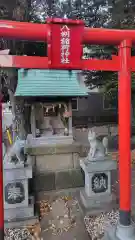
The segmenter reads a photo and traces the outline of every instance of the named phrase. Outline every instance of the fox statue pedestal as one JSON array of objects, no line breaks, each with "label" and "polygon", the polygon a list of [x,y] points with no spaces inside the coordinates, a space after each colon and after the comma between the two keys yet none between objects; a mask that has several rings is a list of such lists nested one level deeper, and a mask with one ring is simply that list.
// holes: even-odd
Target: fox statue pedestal
[{"label": "fox statue pedestal", "polygon": [[104,138],[102,142],[98,141],[94,132],[90,131],[88,135],[88,139],[90,143],[90,150],[88,154],[88,157],[81,159],[80,160],[80,165],[85,175],[85,187],[80,193],[81,200],[83,204],[86,209],[89,209],[94,211],[94,209],[101,210],[102,211],[104,207],[105,206],[110,203],[111,203],[114,198],[111,192],[111,171],[116,169],[117,168],[117,164],[115,161],[111,160],[107,154],[107,148],[108,142],[107,138]]},{"label": "fox statue pedestal", "polygon": [[10,228],[10,223],[13,222],[11,226],[15,226],[20,224],[18,223],[23,221],[23,223],[30,221],[31,223],[35,223],[37,219],[34,215],[34,200],[33,196],[29,196],[28,180],[33,177],[32,176],[32,159],[28,158],[24,153],[24,142],[20,140],[16,140],[16,141],[11,147],[4,157],[3,167],[4,193],[4,219],[7,229],[8,227]]},{"label": "fox statue pedestal", "polygon": [[108,204],[113,200],[113,197],[111,191],[111,170],[117,169],[116,168],[116,162],[113,161],[108,159],[101,161],[97,161],[89,162],[85,160],[87,159],[81,159],[80,161],[80,165],[85,174],[85,187],[80,193],[81,198],[82,202],[86,209],[87,208],[93,209],[98,208],[102,208],[103,205]]}]

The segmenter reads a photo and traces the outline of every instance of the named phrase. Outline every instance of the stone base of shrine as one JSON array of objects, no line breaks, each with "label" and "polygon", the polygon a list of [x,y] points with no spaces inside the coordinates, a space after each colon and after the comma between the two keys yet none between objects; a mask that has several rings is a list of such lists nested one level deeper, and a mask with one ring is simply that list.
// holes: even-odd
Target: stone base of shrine
[{"label": "stone base of shrine", "polygon": [[4,224],[5,228],[20,228],[28,226],[30,226],[34,225],[39,222],[39,217],[37,213],[35,212],[34,205],[34,197],[31,196],[29,199],[29,203],[28,206],[19,207],[12,209],[5,209],[4,212]]},{"label": "stone base of shrine", "polygon": [[102,212],[109,210],[112,206],[114,202],[116,206],[116,197],[112,194],[101,195],[100,197],[98,196],[96,196],[88,197],[85,191],[85,189],[82,189],[80,192],[80,196],[81,202],[85,211],[88,213],[88,212],[94,214]]},{"label": "stone base of shrine", "polygon": [[73,137],[72,135],[66,136],[60,136],[62,135],[58,136],[60,135],[56,136],[58,135],[54,136],[56,135],[50,136],[46,136],[48,137],[43,136],[36,138],[32,137],[32,135],[28,135],[27,142],[28,145],[34,147],[32,146],[39,147],[37,146],[51,145],[56,144],[54,145],[61,144],[72,144],[73,142]]},{"label": "stone base of shrine", "polygon": [[33,166],[33,179],[29,182],[31,182],[30,187],[33,191],[34,192],[38,193],[38,192],[55,190],[71,188],[76,188],[84,186],[84,176],[83,172],[80,167],[79,160],[81,155],[86,156],[87,152],[85,148],[85,152],[82,145],[78,143],[68,144],[49,144],[41,145],[37,147],[33,146],[31,147],[28,145],[25,150],[28,155],[32,158]]},{"label": "stone base of shrine", "polygon": [[4,209],[4,220],[7,221],[15,220],[18,221],[20,219],[32,218],[34,215],[34,199],[35,198],[31,197],[29,198],[29,202],[28,206],[24,206],[13,208]]},{"label": "stone base of shrine", "polygon": [[37,224],[35,223],[39,223],[39,219],[38,215],[33,215],[35,216],[29,217],[24,218],[24,216],[21,220],[20,218],[18,219],[14,219],[10,221],[8,220],[9,221],[4,221],[4,227],[8,229],[8,228],[12,229],[10,228],[23,228],[23,227],[25,228],[27,226],[31,226]]},{"label": "stone base of shrine", "polygon": [[118,224],[117,227],[108,227],[105,232],[105,236],[101,239],[104,240],[134,240],[135,238],[135,227],[134,225],[126,226],[122,226]]}]

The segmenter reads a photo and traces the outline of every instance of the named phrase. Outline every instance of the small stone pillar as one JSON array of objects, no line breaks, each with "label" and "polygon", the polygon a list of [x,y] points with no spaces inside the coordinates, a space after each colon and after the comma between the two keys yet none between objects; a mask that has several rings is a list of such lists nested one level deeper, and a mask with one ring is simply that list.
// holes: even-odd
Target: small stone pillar
[{"label": "small stone pillar", "polygon": [[107,152],[108,143],[108,139],[105,137],[102,142],[96,139],[96,135],[94,131],[89,131],[88,138],[90,145],[90,150],[88,154],[88,157],[81,159],[80,160],[80,165],[85,174],[85,187],[80,193],[81,200],[85,208],[94,208],[92,209],[98,208],[102,209],[103,205],[109,204],[113,199],[113,197],[111,191],[111,171],[117,168],[117,163],[113,160],[110,159]]}]

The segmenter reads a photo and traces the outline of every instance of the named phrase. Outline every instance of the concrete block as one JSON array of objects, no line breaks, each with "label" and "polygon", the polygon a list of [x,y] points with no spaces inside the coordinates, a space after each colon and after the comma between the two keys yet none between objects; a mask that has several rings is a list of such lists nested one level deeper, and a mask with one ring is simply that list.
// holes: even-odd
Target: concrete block
[{"label": "concrete block", "polygon": [[106,229],[104,237],[103,236],[102,240],[134,240],[135,238],[135,228],[134,224],[132,225],[127,226],[123,226],[119,224],[115,227],[116,226],[111,226]]},{"label": "concrete block", "polygon": [[111,181],[111,170],[116,171],[117,166],[116,162],[110,160],[98,161],[94,161],[88,162],[87,159],[81,159],[80,161],[80,165],[85,174],[85,188],[80,194],[82,202],[83,205],[87,208],[98,207],[102,204],[111,203],[112,199],[112,193],[111,195],[112,190]]},{"label": "concrete block", "polygon": [[113,201],[114,199],[113,200],[113,195],[111,194],[106,194],[106,197],[105,195],[97,198],[97,196],[90,197],[89,198],[86,194],[84,189],[80,191],[80,196],[82,203],[83,204],[85,208],[91,209],[95,208],[93,209],[105,207],[105,205],[106,205]]},{"label": "concrete block", "polygon": [[85,171],[83,172],[89,172],[87,173],[94,172],[109,171],[117,169],[117,165],[116,161],[108,160],[108,159],[101,161],[103,160],[99,161],[93,161],[89,162],[88,163],[87,158],[82,158],[84,159],[80,159],[80,164],[81,168]]},{"label": "concrete block", "polygon": [[4,212],[4,224],[5,228],[20,228],[28,226],[30,226],[34,225],[39,222],[39,218],[38,217],[35,213],[34,204],[34,197],[32,196],[30,197],[29,198],[29,203],[27,207],[23,207],[14,209],[5,209]]},{"label": "concrete block", "polygon": [[76,187],[80,187],[84,186],[84,181],[82,173],[80,169],[78,169],[74,170],[76,169],[72,170],[60,172],[57,172],[56,175],[56,189],[72,188]]},{"label": "concrete block", "polygon": [[18,207],[24,207],[28,206],[28,179],[24,179],[22,180],[18,180],[12,181],[6,182],[8,181],[4,181],[4,209],[14,209]]},{"label": "concrete block", "polygon": [[58,171],[67,169],[71,169],[73,168],[73,164],[72,155],[71,153],[67,154],[69,153],[65,154],[58,154],[48,155],[40,156],[36,156],[36,168],[37,172],[41,172],[42,174],[42,172],[51,171]]},{"label": "concrete block", "polygon": [[4,224],[4,226],[6,229],[13,228],[11,229],[16,228],[23,228],[23,227],[25,228],[27,226],[34,226],[34,225],[39,223],[39,217],[36,215],[33,216],[28,218],[28,217],[21,219],[14,219],[13,221],[13,219],[10,221],[6,221],[5,219]]},{"label": "concrete block", "polygon": [[4,170],[4,176],[3,174],[4,181],[8,182],[9,181],[13,181],[17,179],[17,180],[21,179],[25,179],[32,178],[32,166],[28,166],[28,167],[19,168],[7,169]]},{"label": "concrete block", "polygon": [[72,158],[73,156],[73,161],[74,167],[75,169],[79,169],[80,167],[80,157],[78,153],[73,153]]},{"label": "concrete block", "polygon": [[33,186],[35,187],[33,187],[36,192],[44,191],[48,191],[55,190],[55,173],[53,172],[49,172],[47,173],[46,173],[34,176],[33,179]]},{"label": "concrete block", "polygon": [[18,219],[18,220],[20,219],[33,217],[34,215],[34,205],[32,204],[30,205],[29,205],[26,207],[19,207],[12,209],[5,209],[4,212],[4,220],[6,221],[15,220],[13,219]]},{"label": "concrete block", "polygon": [[34,156],[43,155],[48,155],[52,154],[51,155],[55,153],[56,154],[74,153],[78,152],[79,154],[81,150],[81,144],[79,143],[74,142],[73,144],[55,144],[57,143],[53,144],[43,145],[31,147],[28,144],[25,148],[25,152],[30,155]]},{"label": "concrete block", "polygon": [[27,145],[32,146],[30,147],[35,147],[47,145],[60,144],[64,145],[65,144],[72,144],[73,142],[73,136],[71,135],[67,136],[59,135],[60,136],[54,135],[48,136],[44,136],[37,138],[33,138],[31,134],[31,137],[29,134],[29,138],[27,140]]}]

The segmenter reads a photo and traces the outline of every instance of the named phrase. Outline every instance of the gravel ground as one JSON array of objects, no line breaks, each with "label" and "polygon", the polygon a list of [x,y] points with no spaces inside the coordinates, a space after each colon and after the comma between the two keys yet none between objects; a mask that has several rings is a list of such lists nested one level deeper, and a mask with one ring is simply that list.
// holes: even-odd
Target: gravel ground
[{"label": "gravel ground", "polygon": [[119,218],[119,214],[118,210],[114,211],[113,209],[111,212],[102,213],[98,216],[88,216],[84,218],[85,225],[88,232],[90,236],[91,240],[99,240],[104,236],[104,232],[106,227],[112,225],[110,226],[115,226],[117,223]]},{"label": "gravel ground", "polygon": [[[88,216],[84,218],[84,222],[86,227],[86,229],[90,236],[91,240],[99,240],[103,237],[105,228],[106,227],[109,225],[116,225],[118,220],[119,215],[118,211],[116,211],[112,210],[111,212],[103,213],[98,216]],[[4,240],[43,240],[43,239],[39,237],[38,231],[41,231],[40,224],[38,227],[40,230],[37,230],[36,232],[37,226],[35,229],[31,227],[31,229],[23,228],[25,229],[6,229],[5,232],[5,236]],[[62,230],[59,232],[67,231],[70,229],[69,224],[70,226],[69,221],[65,221],[67,218],[64,220],[64,218],[60,219],[57,215],[57,220],[53,221],[53,224],[51,220],[51,225],[50,229],[51,229],[53,235],[59,235],[57,229]],[[59,200],[58,201],[61,205],[61,201]],[[72,223],[75,224],[75,223],[76,222]],[[57,228],[56,226],[57,224]]]},{"label": "gravel ground", "polygon": [[41,230],[40,223],[39,223],[34,226],[28,226],[27,228],[15,229],[5,229],[5,235],[4,240],[43,240],[40,236]]},{"label": "gravel ground", "polygon": [[[40,209],[40,216],[41,220],[46,217],[48,218],[48,222],[49,223],[44,226],[42,226],[42,233],[47,231],[48,232],[50,231],[52,236],[53,235],[60,236],[62,233],[70,231],[70,229],[75,227],[76,225],[76,216],[74,216],[73,211],[74,213],[74,208],[77,209],[77,204],[78,204],[77,200],[70,197],[64,196],[65,197],[61,197],[57,198],[51,202],[51,204],[47,201],[40,201],[39,207]],[[28,226],[27,228],[21,229],[5,229],[5,236],[4,240],[42,240],[44,239],[40,237],[41,233],[41,226],[39,222],[37,225],[33,226]]]},{"label": "gravel ground", "polygon": [[22,229],[6,229],[5,232],[5,236],[4,240],[34,240],[34,239],[30,233],[26,228]]}]

